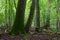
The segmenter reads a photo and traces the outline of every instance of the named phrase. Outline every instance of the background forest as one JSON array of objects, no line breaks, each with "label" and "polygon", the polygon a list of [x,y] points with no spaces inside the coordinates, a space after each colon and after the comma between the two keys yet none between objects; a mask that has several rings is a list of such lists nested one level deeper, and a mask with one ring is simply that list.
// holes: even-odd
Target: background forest
[{"label": "background forest", "polygon": [[[24,34],[29,32],[29,30],[31,31],[35,31],[31,33],[33,34],[34,32],[41,33],[51,33],[49,34],[53,33],[57,33],[60,34],[60,0],[40,0],[38,1],[34,0],[36,1],[32,0],[23,0],[25,1],[21,0],[22,1],[16,0],[0,0],[0,34],[3,33],[7,32],[11,32],[11,34],[23,34],[24,32]],[[25,7],[26,5],[26,9]],[[19,5],[19,3],[20,3],[20,4]],[[21,14],[18,14],[19,13]],[[34,15],[34,16],[33,17],[33,15]],[[19,20],[20,20],[20,21],[19,22]],[[30,29],[31,29],[32,30],[30,30]]]}]

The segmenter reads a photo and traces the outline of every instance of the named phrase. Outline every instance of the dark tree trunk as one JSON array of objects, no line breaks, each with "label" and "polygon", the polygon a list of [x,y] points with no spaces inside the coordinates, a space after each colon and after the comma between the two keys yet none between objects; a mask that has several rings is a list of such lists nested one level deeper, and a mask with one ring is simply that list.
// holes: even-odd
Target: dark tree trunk
[{"label": "dark tree trunk", "polygon": [[39,0],[35,0],[36,12],[36,30],[35,28],[36,32],[39,32],[40,28],[40,11],[39,4]]},{"label": "dark tree trunk", "polygon": [[29,33],[29,29],[31,26],[34,14],[35,8],[35,0],[32,0],[32,4],[31,5],[29,17],[25,26],[26,33]]},{"label": "dark tree trunk", "polygon": [[18,0],[18,3],[16,11],[16,17],[11,31],[11,34],[15,34],[19,35],[20,34],[24,34],[24,16],[26,4],[26,0]]}]

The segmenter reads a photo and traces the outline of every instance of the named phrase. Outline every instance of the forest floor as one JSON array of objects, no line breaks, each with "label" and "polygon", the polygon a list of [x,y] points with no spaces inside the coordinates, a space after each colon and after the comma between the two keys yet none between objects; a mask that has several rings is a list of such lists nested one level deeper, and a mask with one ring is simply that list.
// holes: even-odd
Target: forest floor
[{"label": "forest floor", "polygon": [[[60,35],[56,34],[49,36],[51,35],[45,34],[32,34],[34,35],[30,34],[29,35],[27,40],[56,40],[60,40]],[[3,34],[0,35],[0,40],[25,40],[23,36],[19,36],[17,35],[13,36],[7,33]],[[54,39],[52,39],[52,38],[53,38]]]}]

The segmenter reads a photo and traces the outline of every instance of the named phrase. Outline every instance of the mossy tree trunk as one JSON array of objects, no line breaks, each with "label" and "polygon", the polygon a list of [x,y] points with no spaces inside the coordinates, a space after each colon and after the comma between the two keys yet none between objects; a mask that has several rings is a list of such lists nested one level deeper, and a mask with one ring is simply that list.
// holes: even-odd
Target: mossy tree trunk
[{"label": "mossy tree trunk", "polygon": [[11,30],[11,34],[15,34],[19,35],[20,34],[24,34],[24,16],[26,4],[26,0],[18,0],[18,3],[16,11],[16,16],[13,26]]}]

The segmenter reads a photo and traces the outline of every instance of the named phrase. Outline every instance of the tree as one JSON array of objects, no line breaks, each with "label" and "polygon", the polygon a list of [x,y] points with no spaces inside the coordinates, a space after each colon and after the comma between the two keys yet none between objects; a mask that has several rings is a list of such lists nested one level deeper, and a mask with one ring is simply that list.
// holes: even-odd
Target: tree
[{"label": "tree", "polygon": [[11,12],[12,8],[11,4],[11,0],[9,0],[8,2],[9,6],[8,4],[9,7],[8,12],[8,21],[9,19],[8,26],[9,26],[8,29],[10,29],[12,24],[12,19],[11,15],[12,17]]},{"label": "tree", "polygon": [[30,12],[29,17],[25,26],[25,29],[26,33],[29,33],[29,29],[31,26],[34,14],[35,6],[35,0],[32,0],[32,3],[30,8]]},{"label": "tree", "polygon": [[35,28],[36,32],[39,32],[40,26],[40,11],[39,4],[39,0],[35,0],[36,12],[36,30]]},{"label": "tree", "polygon": [[57,0],[56,5],[57,3],[56,8],[57,18],[56,23],[57,27],[57,31],[59,31],[60,29],[60,21],[59,17],[60,13],[59,15],[60,11],[60,8],[59,10],[60,6],[60,1],[58,0]]},{"label": "tree", "polygon": [[13,23],[13,18],[14,20],[13,16],[14,12],[13,7],[13,1],[11,0],[7,1],[9,0],[6,0],[6,9],[7,13],[5,13],[6,19],[6,23],[7,21],[6,26],[8,31],[10,31],[11,28]]},{"label": "tree", "polygon": [[46,24],[48,27],[49,29],[50,25],[50,0],[48,0],[49,4],[48,5],[48,10],[47,17]]},{"label": "tree", "polygon": [[19,34],[17,35],[21,34],[24,34],[25,33],[24,30],[24,16],[26,4],[26,0],[18,0],[18,3],[16,11],[16,16],[13,26],[11,30],[11,34]]}]

